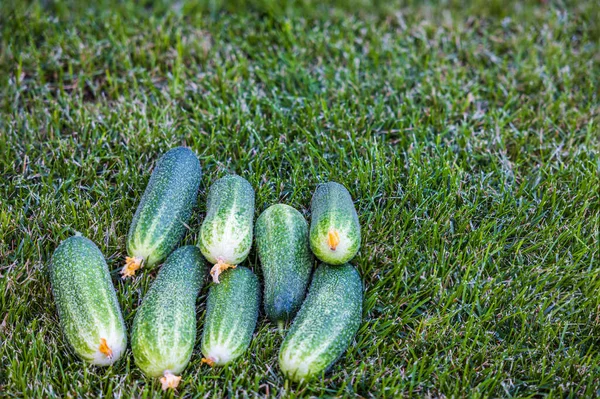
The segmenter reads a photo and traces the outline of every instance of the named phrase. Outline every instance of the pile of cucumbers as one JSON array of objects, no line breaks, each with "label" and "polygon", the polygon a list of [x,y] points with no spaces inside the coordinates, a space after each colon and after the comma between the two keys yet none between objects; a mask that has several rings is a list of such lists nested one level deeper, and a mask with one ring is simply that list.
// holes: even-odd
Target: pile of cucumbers
[{"label": "pile of cucumbers", "polygon": [[[249,182],[239,176],[229,175],[215,181],[208,193],[206,216],[201,226],[198,245],[177,248],[186,231],[197,199],[202,170],[196,155],[190,149],[179,147],[166,152],[158,161],[135,214],[127,238],[127,258],[121,272],[123,278],[135,276],[136,272],[162,265],[136,313],[131,330],[131,347],[136,365],[148,376],[160,378],[163,389],[176,388],[192,355],[196,339],[196,301],[209,269],[205,260],[209,261],[212,280],[208,295],[201,342],[202,362],[212,366],[224,366],[241,356],[250,345],[259,314],[261,287],[258,277],[248,268],[240,265],[248,256],[255,235],[258,255],[262,269],[264,313],[282,331],[292,321],[279,351],[279,365],[282,372],[293,381],[308,380],[323,373],[345,352],[359,328],[362,313],[363,287],[359,273],[349,262],[359,250],[361,238],[359,221],[351,196],[343,185],[332,182],[319,185],[312,199],[310,228],[300,212],[285,204],[272,205],[259,216],[254,227],[255,193]],[[77,355],[93,365],[109,365],[120,359],[127,347],[127,332],[107,264],[101,252],[93,242],[81,236],[73,236],[63,241],[54,252],[49,266],[52,289],[65,336]],[[322,262],[313,273],[314,255]]]}]

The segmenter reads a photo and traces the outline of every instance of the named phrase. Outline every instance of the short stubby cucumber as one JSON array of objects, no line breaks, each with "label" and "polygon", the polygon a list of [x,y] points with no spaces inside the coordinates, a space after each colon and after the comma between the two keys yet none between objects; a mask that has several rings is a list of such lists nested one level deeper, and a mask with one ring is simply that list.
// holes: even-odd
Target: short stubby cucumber
[{"label": "short stubby cucumber", "polygon": [[206,264],[197,246],[184,246],[173,252],[162,266],[154,282],[143,299],[134,319],[132,331],[132,349],[136,365],[148,376],[161,378],[163,389],[176,388],[181,378],[177,374],[181,373],[190,360],[196,337],[196,300],[203,283],[203,278],[206,272]]},{"label": "short stubby cucumber", "polygon": [[216,181],[210,188],[207,200],[207,213],[200,230],[199,245],[203,254],[214,266],[211,270],[211,275],[215,283],[219,282],[219,274],[225,270],[236,266],[245,260],[251,248],[252,243],[255,194],[253,189],[249,182],[237,175],[228,175]]},{"label": "short stubby cucumber", "polygon": [[223,272],[220,284],[213,284],[210,289],[207,301],[206,314],[201,346],[204,357],[201,361],[212,366],[216,365],[223,366],[234,360],[244,353],[251,341],[258,317],[260,299],[259,282],[255,274],[250,269],[241,266]]},{"label": "short stubby cucumber", "polygon": [[150,267],[163,261],[177,246],[185,234],[186,228],[197,200],[197,196],[202,174],[199,160],[189,148],[178,147],[168,151],[158,161],[134,216],[127,239],[127,247],[128,257],[121,273],[124,278],[134,275],[136,270],[142,267]]},{"label": "short stubby cucumber", "polygon": [[359,220],[351,197],[348,191],[343,185],[333,182],[329,182],[318,186],[313,196],[311,206],[312,216],[310,230],[310,241],[312,249],[317,258],[326,263],[334,265],[341,265],[352,259],[359,250],[361,238]]},{"label": "short stubby cucumber", "polygon": [[255,230],[256,242],[264,280],[264,306],[266,314],[273,321],[281,325],[292,318],[300,307],[305,296],[311,273],[314,260],[310,248],[308,237],[308,224],[300,212],[290,206],[282,204],[276,204],[266,209],[257,220]]},{"label": "short stubby cucumber", "polygon": [[306,299],[294,320],[292,325],[282,344],[279,355],[279,363],[281,369],[287,377],[295,381],[306,380],[319,375],[333,365],[338,358],[345,352],[359,328],[362,315],[362,283],[359,274],[354,267],[349,264],[336,267],[332,267],[322,264],[315,272]]},{"label": "short stubby cucumber", "polygon": [[63,331],[69,343],[81,358],[92,364],[105,366],[113,363],[120,358],[126,348],[127,342],[125,326],[116,294],[104,256],[95,244],[88,239],[80,236],[73,236],[63,241],[54,252],[49,268],[51,284]]}]

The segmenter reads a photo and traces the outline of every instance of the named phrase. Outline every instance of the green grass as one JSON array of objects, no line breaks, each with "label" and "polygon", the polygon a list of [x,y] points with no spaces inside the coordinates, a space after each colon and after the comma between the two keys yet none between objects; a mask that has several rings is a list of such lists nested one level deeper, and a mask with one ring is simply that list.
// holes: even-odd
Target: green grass
[{"label": "green grass", "polygon": [[[355,199],[364,235],[362,250],[354,261],[365,283],[364,321],[352,347],[324,378],[297,386],[282,378],[276,359],[282,337],[262,314],[250,350],[235,365],[221,370],[202,366],[198,344],[177,395],[182,397],[327,396],[397,397],[402,396],[595,396],[600,394],[600,11],[595,2],[537,2],[477,1],[465,6],[456,0],[433,4],[356,1],[331,3],[295,1],[283,7],[265,0],[232,3],[182,1],[140,6],[132,2],[101,1],[89,8],[75,1],[30,3],[3,2],[0,31],[0,397],[152,397],[162,395],[159,382],[146,378],[135,366],[130,351],[114,368],[102,369],[84,365],[69,348],[61,332],[47,276],[47,264],[57,243],[78,231],[96,242],[107,258],[128,327],[154,275],[150,272],[132,282],[119,280],[128,228],[153,166],[161,153],[176,145],[189,145],[199,156],[205,172],[198,207],[184,243],[196,242],[210,182],[231,171],[249,179],[257,191],[257,214],[275,202],[289,203],[308,216],[311,195],[317,183],[332,179],[346,184]],[[205,309],[206,286],[198,300],[199,334]],[[247,264],[261,275],[255,251]]]}]

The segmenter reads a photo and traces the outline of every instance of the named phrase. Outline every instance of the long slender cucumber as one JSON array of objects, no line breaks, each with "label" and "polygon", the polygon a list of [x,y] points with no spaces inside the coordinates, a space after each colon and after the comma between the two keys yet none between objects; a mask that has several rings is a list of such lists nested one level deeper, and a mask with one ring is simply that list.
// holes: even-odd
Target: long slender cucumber
[{"label": "long slender cucumber", "polygon": [[108,267],[102,253],[92,241],[80,236],[73,236],[63,241],[54,252],[49,268],[51,284],[63,331],[69,343],[80,357],[89,363],[103,366],[112,364],[120,358],[127,346],[126,329]]},{"label": "long slender cucumber", "polygon": [[225,270],[236,266],[244,261],[248,255],[252,243],[255,194],[253,189],[249,182],[237,175],[228,175],[216,181],[210,188],[207,200],[207,213],[200,230],[200,237],[199,246],[204,255],[214,266],[211,270],[211,275],[215,283],[219,282],[219,274]]},{"label": "long slender cucumber", "polygon": [[176,248],[186,232],[188,223],[197,200],[198,189],[200,184],[202,171],[197,157],[189,148],[178,147],[168,151],[158,161],[135,214],[130,228],[127,240],[127,249],[128,255],[126,263],[121,272],[124,278],[133,276],[140,267],[151,267],[163,261]]},{"label": "long slender cucumber", "polygon": [[283,323],[293,318],[303,301],[310,278],[313,262],[313,258],[308,239],[308,225],[301,213],[292,207],[282,204],[276,204],[266,209],[257,220],[255,230],[257,248],[261,264],[264,281],[264,305],[267,316],[282,327]]},{"label": "long slender cucumber", "polygon": [[333,267],[323,264],[315,271],[307,297],[297,315],[281,347],[279,355],[279,364],[281,369],[287,377],[295,381],[307,380],[319,375],[331,367],[346,350],[357,332],[361,322],[363,296],[362,289],[362,284],[359,273],[349,264]]},{"label": "long slender cucumber", "polygon": [[160,269],[156,278],[145,297],[135,316],[132,331],[132,349],[136,365],[146,374],[152,377],[161,377],[163,389],[176,388],[181,378],[176,375],[183,371],[190,359],[196,339],[196,300],[203,283],[203,278],[206,272],[205,262],[197,246],[185,246],[174,251]]},{"label": "long slender cucumber", "polygon": [[258,279],[250,269],[241,266],[223,272],[220,284],[213,283],[210,289],[207,302],[206,315],[201,347],[204,357],[203,362],[212,366],[217,365],[222,366],[231,362],[243,354],[250,344],[257,320],[259,310],[260,296]]}]

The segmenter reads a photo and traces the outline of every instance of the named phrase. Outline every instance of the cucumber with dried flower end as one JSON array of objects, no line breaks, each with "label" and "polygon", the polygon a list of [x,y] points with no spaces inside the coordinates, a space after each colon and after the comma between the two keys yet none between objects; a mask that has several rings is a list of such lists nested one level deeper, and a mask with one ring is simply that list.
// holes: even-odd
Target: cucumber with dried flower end
[{"label": "cucumber with dried flower end", "polygon": [[197,246],[184,246],[173,252],[162,266],[155,280],[145,296],[136,314],[132,329],[132,349],[136,365],[147,375],[153,377],[161,377],[162,386],[164,390],[177,387],[181,377],[177,376],[188,365],[196,339],[196,300],[203,283],[203,278],[206,272],[205,262]]},{"label": "cucumber with dried flower end", "polygon": [[58,311],[61,325],[68,342],[82,359],[92,364],[104,366],[111,364],[118,360],[125,350],[127,345],[126,330],[116,294],[104,256],[95,244],[85,237],[73,236],[63,241],[54,252],[49,266],[51,285]]},{"label": "cucumber with dried flower end", "polygon": [[257,220],[255,229],[256,243],[264,280],[264,305],[267,316],[273,321],[281,325],[293,317],[302,304],[310,278],[313,262],[313,258],[308,239],[308,224],[300,212],[290,206],[282,204],[276,204],[266,209]]},{"label": "cucumber with dried flower end", "polygon": [[241,266],[223,272],[219,284],[212,283],[207,300],[206,314],[201,346],[204,357],[201,361],[212,366],[216,365],[221,366],[228,364],[243,354],[250,344],[257,321],[259,309],[260,295],[258,278],[250,269]]},{"label": "cucumber with dried flower end", "polygon": [[186,228],[197,200],[198,189],[201,181],[201,168],[199,160],[189,148],[178,147],[168,151],[158,160],[131,224],[127,240],[127,249],[128,255],[126,263],[121,272],[124,278],[134,275],[136,270],[142,267],[150,267],[163,261],[177,246],[185,234]]},{"label": "cucumber with dried flower end", "polygon": [[306,299],[294,320],[290,329],[282,344],[279,355],[279,364],[281,369],[287,377],[295,381],[306,380],[319,375],[333,365],[340,356],[345,352],[359,328],[361,322],[363,297],[361,277],[354,267],[349,264],[333,267],[322,264],[316,270]]},{"label": "cucumber with dried flower end", "polygon": [[313,252],[317,258],[326,263],[333,265],[340,265],[346,263],[354,257],[360,248],[361,235],[358,217],[351,197],[347,189],[341,184],[334,182],[329,182],[318,186],[313,196],[311,206],[312,216],[310,228],[310,241]]},{"label": "cucumber with dried flower end", "polygon": [[216,181],[210,188],[207,200],[207,213],[200,230],[199,245],[203,254],[214,266],[211,270],[211,275],[215,283],[219,282],[219,274],[225,270],[236,266],[245,260],[250,250],[252,242],[255,195],[253,188],[248,181],[238,175],[228,175]]}]

